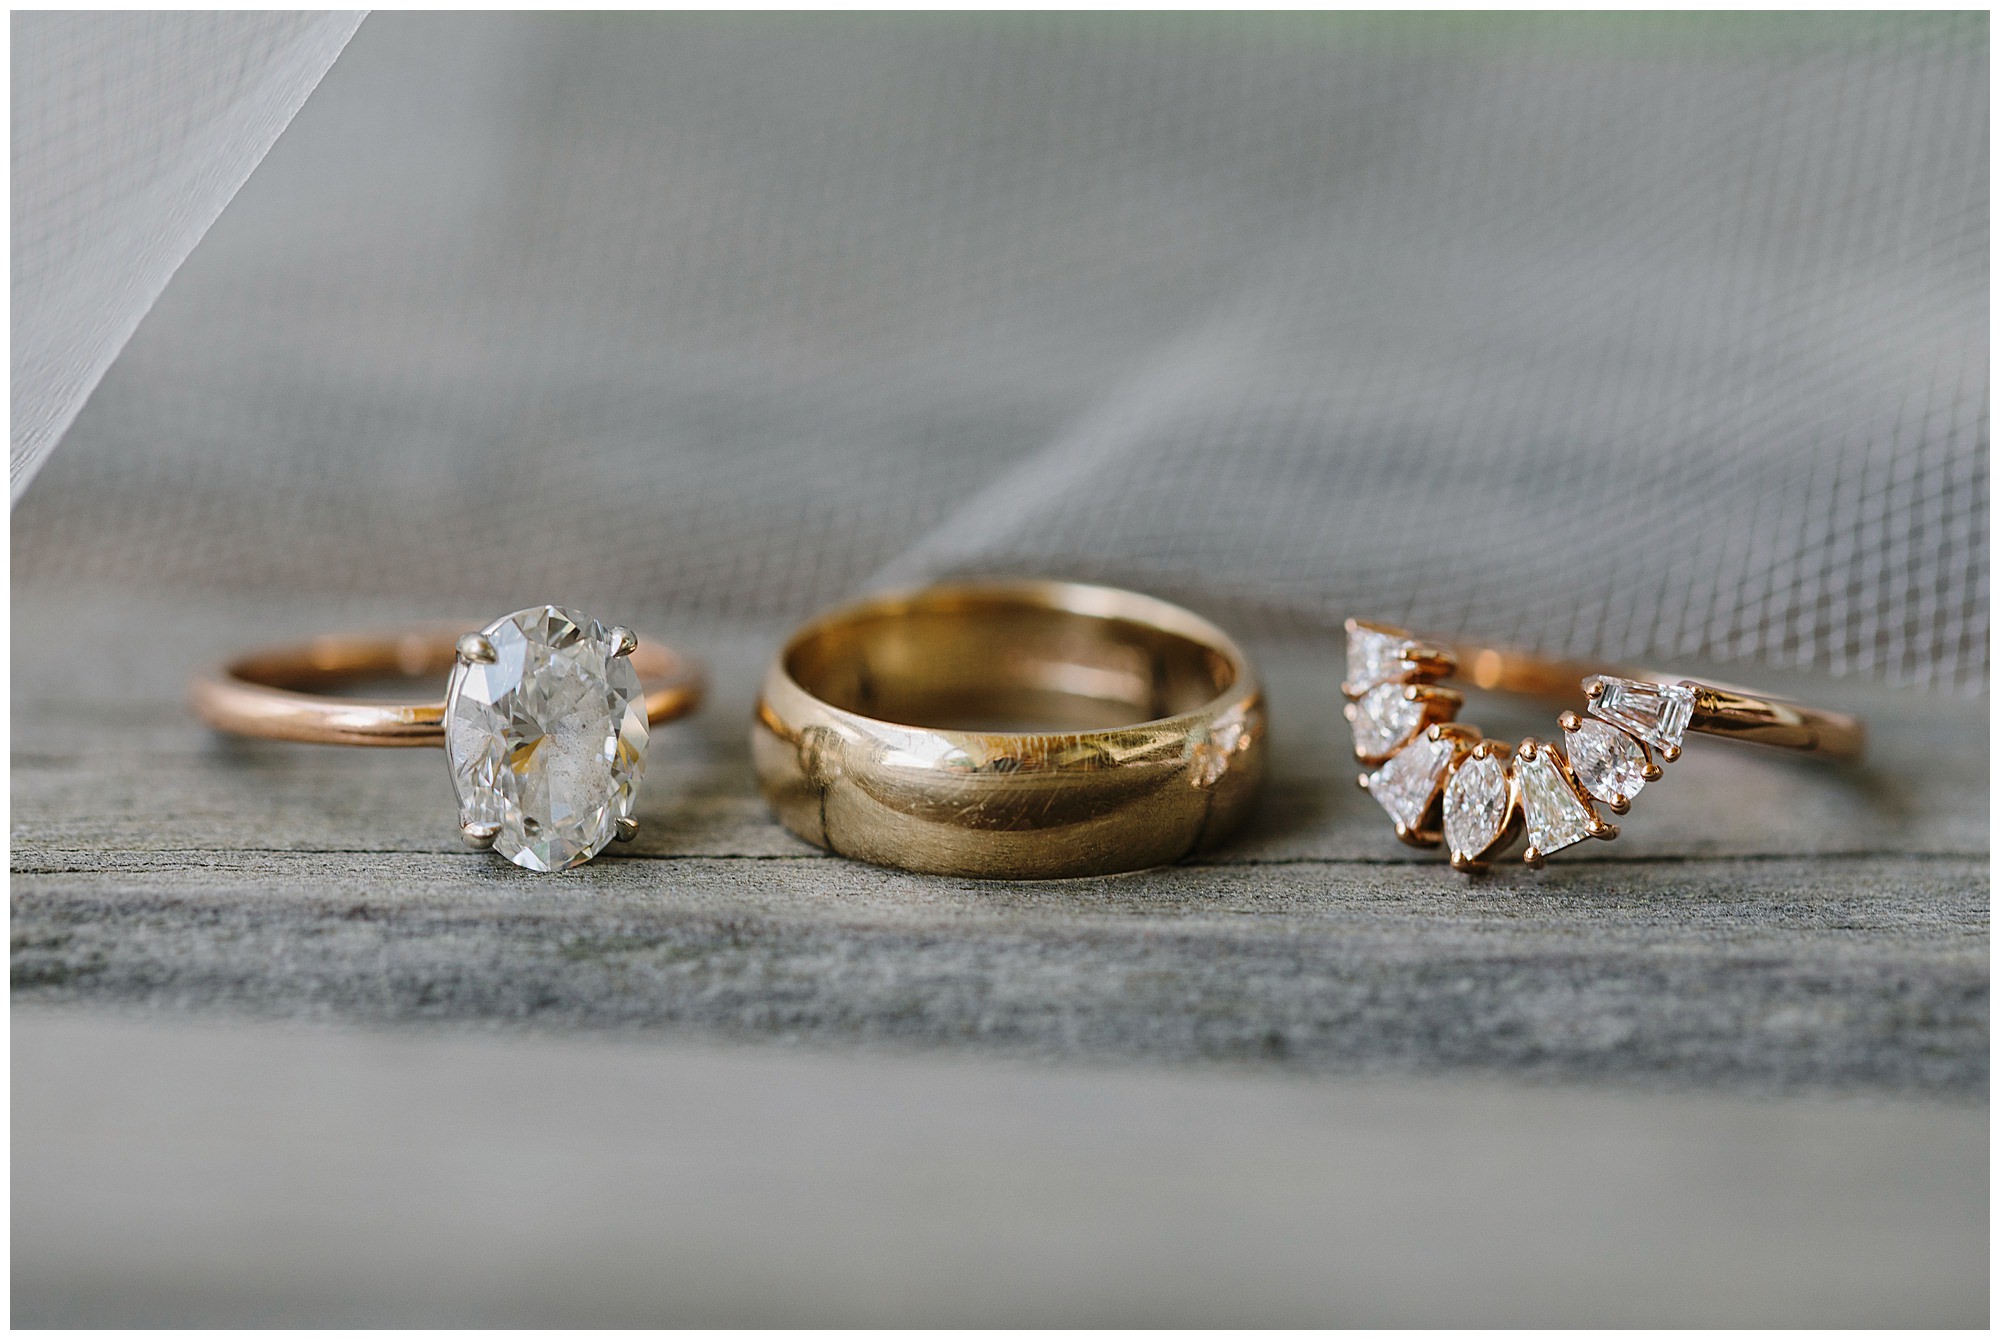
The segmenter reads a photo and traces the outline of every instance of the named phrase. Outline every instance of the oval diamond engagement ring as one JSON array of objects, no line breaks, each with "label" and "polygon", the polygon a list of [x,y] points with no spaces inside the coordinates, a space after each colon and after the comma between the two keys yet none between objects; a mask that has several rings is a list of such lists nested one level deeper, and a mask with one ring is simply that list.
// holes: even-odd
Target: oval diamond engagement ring
[{"label": "oval diamond engagement ring", "polygon": [[[632,811],[644,768],[649,727],[693,711],[702,695],[702,674],[696,663],[632,633],[550,604],[511,613],[471,633],[457,627],[375,635],[326,637],[246,654],[191,683],[191,703],[210,726],[239,734],[304,742],[396,747],[444,746],[450,764],[464,840],[534,871],[555,871],[584,863],[614,839],[629,840],[638,830]],[[448,671],[449,681],[442,701],[398,702],[328,696],[322,692],[380,678],[434,676]]]},{"label": "oval diamond engagement ring", "polygon": [[[1549,855],[1587,839],[1616,838],[1619,829],[1599,816],[1597,805],[1622,816],[1643,787],[1663,776],[1662,765],[1678,759],[1686,733],[1702,733],[1849,760],[1861,756],[1865,730],[1857,719],[1714,683],[1642,671],[1601,671],[1504,649],[1445,646],[1387,625],[1347,619],[1347,677],[1343,685],[1358,761],[1375,768],[1358,779],[1394,821],[1397,837],[1415,846],[1446,846],[1454,869],[1479,872],[1525,833],[1524,861],[1539,868]],[[1561,744],[1528,738],[1513,747],[1454,720],[1464,698],[1440,683],[1456,675],[1479,689],[1560,699],[1580,692],[1583,709],[1560,714]]]}]

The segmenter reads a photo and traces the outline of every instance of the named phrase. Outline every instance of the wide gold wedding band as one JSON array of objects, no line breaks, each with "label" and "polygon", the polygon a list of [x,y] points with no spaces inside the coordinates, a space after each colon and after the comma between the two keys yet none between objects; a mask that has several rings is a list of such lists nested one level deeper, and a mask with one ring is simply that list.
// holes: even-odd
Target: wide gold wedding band
[{"label": "wide gold wedding band", "polygon": [[1226,836],[1246,814],[1264,768],[1265,707],[1256,675],[1244,653],[1212,623],[1162,600],[1112,588],[1048,581],[1004,581],[946,585],[871,599],[833,611],[801,628],[773,659],[762,682],[751,735],[755,765],[765,796],[784,825],[805,840],[846,857],[925,873],[1027,879],[1096,875],[1169,863],[1202,851]]}]

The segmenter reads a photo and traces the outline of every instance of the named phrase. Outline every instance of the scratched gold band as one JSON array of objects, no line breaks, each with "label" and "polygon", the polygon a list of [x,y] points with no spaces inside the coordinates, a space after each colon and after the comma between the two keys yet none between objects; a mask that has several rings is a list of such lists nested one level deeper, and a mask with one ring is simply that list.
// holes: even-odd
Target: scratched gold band
[{"label": "scratched gold band", "polygon": [[751,728],[755,764],[764,794],[781,821],[798,836],[845,857],[927,873],[1021,880],[1096,875],[1170,863],[1208,848],[1235,828],[1252,802],[1264,765],[1265,710],[1255,671],[1236,643],[1203,618],[1154,598],[1112,588],[1046,581],[957,583],[873,599],[833,611],[800,629],[769,664]]}]

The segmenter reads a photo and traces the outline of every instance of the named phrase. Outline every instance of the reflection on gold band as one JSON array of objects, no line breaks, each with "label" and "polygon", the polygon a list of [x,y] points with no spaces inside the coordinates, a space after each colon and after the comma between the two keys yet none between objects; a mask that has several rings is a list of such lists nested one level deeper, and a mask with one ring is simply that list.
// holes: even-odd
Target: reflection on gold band
[{"label": "reflection on gold band", "polygon": [[925,872],[999,878],[1048,878],[1109,873],[1172,862],[1210,846],[1234,828],[1248,808],[1262,774],[1265,714],[1256,674],[1236,644],[1207,621],[1164,601],[1110,588],[1044,581],[959,583],[860,602],[817,619],[794,635],[765,672],[752,730],[752,749],[763,792],[783,824],[808,841],[854,859]]}]

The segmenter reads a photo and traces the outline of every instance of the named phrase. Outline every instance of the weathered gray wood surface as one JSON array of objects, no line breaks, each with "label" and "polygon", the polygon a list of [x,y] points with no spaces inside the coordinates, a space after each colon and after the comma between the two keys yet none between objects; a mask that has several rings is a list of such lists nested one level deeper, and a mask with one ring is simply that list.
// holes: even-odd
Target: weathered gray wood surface
[{"label": "weathered gray wood surface", "polygon": [[[1799,1087],[1983,1096],[1988,1034],[1985,706],[1839,684],[1787,685],[1868,714],[1875,731],[1872,762],[1848,771],[1701,740],[1637,804],[1619,841],[1474,883],[1396,845],[1371,802],[1353,787],[1332,646],[1260,648],[1273,692],[1275,777],[1253,830],[1208,863],[1097,881],[1005,885],[908,876],[825,857],[777,828],[755,794],[743,735],[756,674],[782,629],[666,629],[713,663],[715,697],[701,717],[656,737],[637,843],[563,876],[533,876],[457,846],[442,757],[213,738],[179,704],[185,673],[228,648],[379,617],[385,611],[215,602],[176,605],[17,591],[13,723],[13,982],[16,1001],[98,1003],[378,1022],[459,1021],[544,1028],[662,1027],[742,1038],[882,1042],[1039,1055],[1231,1060],[1323,1071],[1469,1072],[1767,1090]],[[1540,710],[1512,725],[1549,732]]]},{"label": "weathered gray wood surface", "polygon": [[1638,804],[1620,841],[1475,884],[1395,844],[1346,763],[1331,647],[1259,648],[1274,691],[1275,779],[1253,830],[1208,863],[1109,879],[1023,885],[912,877],[825,857],[780,831],[753,792],[744,739],[752,683],[780,628],[670,629],[715,665],[715,702],[656,741],[637,843],[579,870],[542,878],[457,847],[442,755],[229,741],[209,736],[179,704],[186,671],[248,642],[438,611],[142,601],[34,590],[16,593],[13,691],[14,1320],[55,1324],[1978,1325],[1986,1315],[1987,836],[1984,706],[1831,685],[1821,695],[1870,714],[1878,747],[1868,768],[1848,773],[1698,742]]}]

